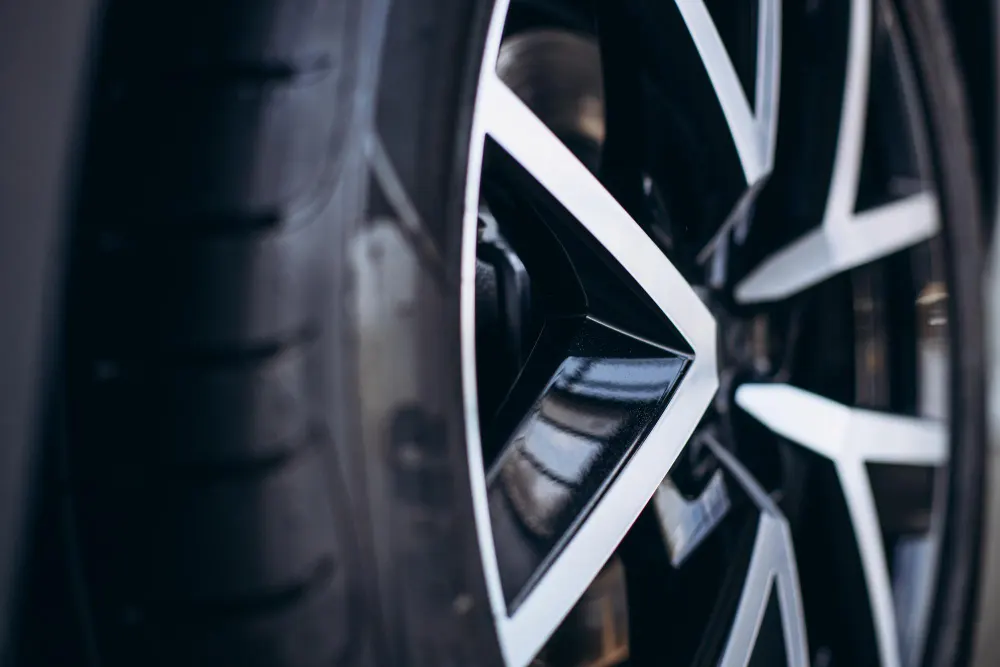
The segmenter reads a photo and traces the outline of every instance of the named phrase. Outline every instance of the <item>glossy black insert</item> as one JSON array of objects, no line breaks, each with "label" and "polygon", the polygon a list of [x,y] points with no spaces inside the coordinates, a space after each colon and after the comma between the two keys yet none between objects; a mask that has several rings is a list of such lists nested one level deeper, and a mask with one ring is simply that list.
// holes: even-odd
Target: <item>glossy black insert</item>
[{"label": "glossy black insert", "polygon": [[[490,513],[501,580],[508,608],[512,611],[562,548],[664,409],[667,401],[690,362],[690,356],[636,337],[588,316],[547,322],[541,336],[492,431],[503,434],[498,455],[487,476]],[[528,401],[518,385],[541,388]],[[538,382],[539,375],[547,376],[547,381]]]},{"label": "glossy black insert", "polygon": [[783,622],[778,601],[778,593],[772,585],[764,615],[749,662],[747,667],[765,667],[788,664],[783,627]]}]

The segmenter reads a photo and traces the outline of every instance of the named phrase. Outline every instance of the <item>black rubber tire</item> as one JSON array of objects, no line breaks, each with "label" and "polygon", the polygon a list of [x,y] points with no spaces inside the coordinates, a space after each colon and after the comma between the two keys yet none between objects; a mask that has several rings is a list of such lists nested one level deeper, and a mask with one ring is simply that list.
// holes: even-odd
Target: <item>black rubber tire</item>
[{"label": "black rubber tire", "polygon": [[0,68],[0,216],[0,356],[0,461],[0,665],[14,665],[23,629],[19,611],[26,595],[32,533],[38,514],[34,506],[39,499],[43,445],[52,423],[50,408],[62,310],[60,289],[63,279],[71,178],[76,152],[75,137],[84,96],[92,0],[55,0],[45,3],[0,3],[0,61],[7,64]]},{"label": "black rubber tire", "polygon": [[[487,0],[109,0],[104,18],[73,246],[68,324],[66,454],[74,555],[85,573],[78,590],[102,665],[316,667],[335,664],[488,666],[501,663],[472,514],[461,390],[458,285],[461,227],[471,112],[491,2]],[[931,35],[943,25],[932,0],[902,0],[919,57],[936,144],[938,163],[946,218],[977,220],[970,154],[951,57]],[[956,268],[955,315],[969,332],[981,324],[971,304],[978,298],[978,259]],[[950,610],[969,603],[965,570],[943,578],[939,595]],[[964,378],[962,409],[975,409],[982,386]],[[980,344],[959,350],[965,371],[979,363]],[[939,656],[957,644],[945,632],[932,646]],[[960,441],[975,442],[980,426],[962,427]],[[956,475],[968,474],[972,459],[956,461]]]},{"label": "black rubber tire", "polygon": [[[490,3],[464,0],[160,0],[144,3],[109,0],[103,23],[73,247],[67,339],[67,453],[73,545],[84,575],[78,588],[102,665],[321,667],[338,664],[488,665],[500,662],[473,523],[459,379],[458,265],[467,140]],[[377,193],[367,149],[383,145],[396,175],[424,223],[401,235],[400,211]],[[359,301],[358,292],[402,269],[410,272]]]}]

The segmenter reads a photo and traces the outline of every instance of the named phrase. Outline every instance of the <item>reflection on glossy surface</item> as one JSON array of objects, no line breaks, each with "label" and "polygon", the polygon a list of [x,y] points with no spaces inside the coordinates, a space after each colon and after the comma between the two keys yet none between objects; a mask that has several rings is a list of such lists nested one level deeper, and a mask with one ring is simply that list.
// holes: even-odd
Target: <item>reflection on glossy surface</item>
[{"label": "reflection on glossy surface", "polygon": [[[568,352],[534,402],[526,417],[517,425],[488,477],[488,492],[500,575],[508,605],[514,606],[568,538],[660,414],[689,361],[688,357],[628,335],[587,317],[570,340]],[[599,350],[615,356],[588,356]]]},{"label": "reflection on glossy surface", "polygon": [[664,479],[654,495],[654,506],[670,559],[673,567],[679,567],[712,532],[725,517],[731,506],[729,497],[721,471],[717,471],[708,484],[698,497],[690,500],[684,498],[669,477]]}]

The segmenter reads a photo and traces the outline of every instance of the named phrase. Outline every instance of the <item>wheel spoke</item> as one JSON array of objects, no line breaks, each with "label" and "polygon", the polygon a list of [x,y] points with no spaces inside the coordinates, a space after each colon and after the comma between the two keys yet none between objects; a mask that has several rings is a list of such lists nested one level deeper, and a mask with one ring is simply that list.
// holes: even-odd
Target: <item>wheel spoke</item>
[{"label": "wheel spoke", "polygon": [[737,388],[736,403],[774,432],[835,462],[856,460],[868,463],[888,463],[933,466],[945,463],[947,458],[947,431],[943,422],[937,420],[902,416],[849,407],[810,392],[785,384],[748,384]]},{"label": "wheel spoke", "polygon": [[862,460],[843,461],[835,464],[856,538],[874,623],[882,667],[901,667],[897,625],[890,578],[885,550],[883,545],[880,524],[867,470]]},{"label": "wheel spoke", "polygon": [[898,638],[891,586],[879,521],[866,464],[873,463],[930,466],[943,465],[947,460],[947,432],[943,423],[937,420],[892,415],[848,407],[812,393],[786,385],[743,385],[736,392],[736,403],[774,432],[829,459],[835,466],[856,537],[870,602],[882,663],[885,667],[897,667],[900,663]]},{"label": "wheel spoke", "polygon": [[486,451],[500,450],[499,458],[487,473],[490,510],[500,576],[508,606],[515,606],[533,580],[542,575],[561,545],[593,504],[614,473],[626,460],[658,417],[691,361],[685,356],[630,335],[592,318],[560,318],[547,325],[486,437]]},{"label": "wheel spoke", "polygon": [[865,137],[871,55],[872,11],[871,0],[852,0],[848,40],[848,57],[840,122],[832,175],[822,222],[818,228],[770,256],[740,282],[735,289],[736,299],[743,303],[771,301],[788,297],[840,273],[881,258],[932,237],[938,232],[937,200],[929,193],[920,193],[859,214],[855,212]]},{"label": "wheel spoke", "polygon": [[[697,261],[726,246],[736,225],[748,221],[775,159],[781,68],[781,1],[758,0],[755,36],[742,32],[749,20],[713,19],[704,0],[604,8],[600,21],[605,75],[612,60],[632,74],[641,55],[642,80],[609,73],[615,102],[605,107],[601,161],[566,137],[590,165],[589,170],[544,122],[495,72],[508,0],[496,1],[472,123],[462,282],[463,372],[474,505],[488,593],[505,662],[519,667],[529,664],[604,565],[651,497],[674,565],[678,567],[734,508],[757,526],[746,579],[720,660],[723,665],[754,664],[776,615],[787,664],[808,666],[809,656],[791,529],[774,502],[728,450],[709,442],[722,466],[699,497],[688,501],[665,477],[700,420],[717,387],[715,321],[699,297],[639,224],[662,199],[687,215],[671,248],[705,248]],[[833,164],[823,212],[811,214],[815,229],[768,256],[735,287],[736,301],[747,303],[778,300],[933,237],[940,227],[936,196],[924,191],[866,211],[857,212],[871,73],[873,0],[850,0],[845,77]],[[882,665],[899,667],[901,660],[887,559],[867,464],[938,466],[947,462],[947,431],[941,422],[853,408],[788,385],[743,385],[734,401],[774,432],[833,462],[855,532]],[[475,207],[493,213],[526,267],[548,267],[532,275],[532,294],[545,296],[545,314],[532,313],[531,352],[480,415],[471,320],[475,302]],[[644,117],[678,116],[658,139],[702,160],[651,158]],[[649,114],[644,95],[651,79],[657,94],[678,89],[699,100],[689,115],[671,107]],[[532,251],[531,225],[512,223],[522,211],[544,226]],[[759,517],[740,492],[741,506],[731,505],[734,478],[759,509]],[[569,283],[577,291],[571,304],[557,297]],[[656,338],[661,324],[673,325],[672,341]],[[736,70],[755,51],[755,71]],[[711,184],[710,198],[698,188]]]},{"label": "wheel spoke", "polygon": [[759,4],[757,43],[757,65],[755,75],[755,109],[751,109],[735,68],[712,18],[703,0],[676,0],[676,4],[690,33],[713,86],[727,122],[748,184],[754,184],[772,170],[776,138],[780,73],[780,43],[781,21],[780,2],[776,0],[761,0]]},{"label": "wheel spoke", "polygon": [[683,277],[600,182],[516,95],[497,76],[487,76],[481,86],[479,103],[484,111],[486,132],[532,176],[635,280],[663,309],[685,339],[695,347],[714,348],[715,326],[710,314]]},{"label": "wheel spoke", "polygon": [[851,4],[844,92],[838,135],[838,140],[824,220],[848,221],[855,208],[863,153],[868,100],[872,43],[872,0],[850,0]]},{"label": "wheel spoke", "polygon": [[[477,520],[489,526],[486,536],[480,533],[488,586],[502,648],[509,665],[527,665],[581,596],[653,494],[704,413],[716,389],[715,324],[711,314],[677,270],[594,175],[490,69],[482,72],[474,126],[491,139],[573,219],[558,226],[567,254],[593,252],[619,267],[610,274],[636,286],[680,335],[691,352],[651,351],[658,345],[588,316],[581,323],[547,321],[544,330],[556,331],[558,343],[540,339],[535,350],[548,346],[550,361],[538,365],[530,357],[510,395],[523,403],[520,414],[509,397],[497,417],[498,445],[500,456],[484,480],[473,483],[486,492],[476,500]],[[641,424],[627,415],[617,421],[614,412],[631,403],[646,404]],[[617,352],[583,349],[598,336],[611,337],[609,345],[626,346]],[[559,326],[590,328],[579,334],[558,335]],[[535,538],[525,541],[522,536],[534,530]],[[602,300],[588,297],[590,308]],[[603,402],[606,409],[586,408]],[[469,447],[481,446],[477,436]]]},{"label": "wheel spoke", "polygon": [[786,663],[791,667],[809,667],[807,640],[793,543],[787,522],[776,506],[744,467],[724,448],[709,439],[707,443],[725,468],[758,506],[761,512],[750,563],[733,624],[719,664],[724,667],[744,666],[751,662],[772,598],[776,596]]},{"label": "wheel spoke", "polygon": [[884,257],[933,237],[938,232],[938,213],[936,197],[928,193],[921,193],[859,214],[848,214],[842,218],[828,218],[821,227],[796,240],[767,259],[738,285],[735,292],[737,300],[744,303],[780,300],[830,278],[837,274]]}]

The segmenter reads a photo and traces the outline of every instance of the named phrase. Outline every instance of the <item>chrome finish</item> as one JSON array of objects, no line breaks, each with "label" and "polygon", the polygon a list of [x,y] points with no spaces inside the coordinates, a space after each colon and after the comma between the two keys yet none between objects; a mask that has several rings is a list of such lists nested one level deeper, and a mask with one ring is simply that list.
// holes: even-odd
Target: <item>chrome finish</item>
[{"label": "chrome finish", "polygon": [[[520,667],[532,661],[534,652],[516,650],[516,639],[509,630],[505,630],[506,608],[496,562],[490,518],[481,440],[477,391],[476,328],[475,314],[476,296],[476,252],[480,197],[480,187],[486,131],[486,115],[477,99],[470,130],[463,216],[460,288],[461,363],[463,407],[465,419],[468,464],[476,529],[489,599],[496,625],[501,652],[507,665]],[[479,92],[485,81],[495,78],[494,67],[498,57],[509,0],[495,0],[486,39],[479,79]]]},{"label": "chrome finish", "polygon": [[706,438],[705,442],[726,470],[740,485],[757,505],[761,512],[751,559],[733,624],[720,663],[720,667],[744,667],[750,660],[772,594],[777,595],[788,667],[809,667],[807,638],[792,536],[786,520],[772,500],[728,450],[710,438]]},{"label": "chrome finish", "polygon": [[[508,665],[527,665],[600,570],[661,481],[702,416],[718,385],[715,354],[715,323],[705,306],[670,262],[589,171],[550,130],[499,78],[494,69],[508,3],[502,0],[495,5],[484,58],[473,121],[466,201],[462,282],[462,321],[463,389],[467,418],[467,441],[477,526],[490,600],[497,623],[499,641]],[[509,613],[496,555],[481,448],[476,397],[474,314],[475,292],[475,234],[483,144],[488,134],[552,195],[622,267],[674,325],[694,352],[694,358],[670,401],[642,443],[546,571],[513,613]]]},{"label": "chrome finish", "polygon": [[900,667],[901,661],[892,592],[886,555],[866,464],[879,463],[930,466],[942,466],[948,459],[948,432],[944,424],[938,420],[894,415],[848,407],[812,393],[787,385],[748,385],[737,388],[735,399],[739,406],[774,432],[830,460],[836,468],[856,537],[869,594],[882,667]]},{"label": "chrome finish", "polygon": [[[572,133],[598,145],[604,140],[603,97],[595,44],[558,31],[531,31],[500,45],[509,0],[496,0],[489,30],[472,123],[465,205],[461,283],[462,375],[469,467],[477,532],[490,603],[504,660],[513,667],[527,665],[580,600],[652,495],[671,560],[676,566],[690,556],[731,508],[724,474],[735,478],[761,511],[746,581],[720,665],[746,665],[773,595],[779,607],[788,664],[808,666],[809,658],[791,531],[777,506],[726,449],[708,443],[723,467],[697,499],[687,501],[665,477],[703,415],[718,386],[715,321],[685,278],[559,137]],[[510,438],[512,445],[487,472],[484,467],[476,382],[475,315],[476,228],[484,147],[491,139],[541,185],[618,264],[680,332],[694,354],[650,354],[628,358],[579,354],[566,359]],[[939,467],[947,462],[947,428],[937,419],[903,417],[848,407],[789,385],[740,386],[734,401],[772,431],[832,461],[839,477],[858,543],[882,667],[902,666],[893,592],[867,467],[868,462]],[[866,121],[871,40],[871,0],[851,0],[847,72],[833,174],[820,227],[769,257],[736,287],[737,300],[746,303],[779,300],[843,272],[921,242],[938,233],[939,215],[935,195],[924,191],[859,214],[855,210]],[[760,0],[753,110],[703,0],[675,0],[717,96],[748,183],[752,186],[770,174],[775,156],[779,93],[781,12],[779,0]],[[638,425],[611,407],[624,402],[647,406],[667,404],[651,424]],[[940,349],[923,356],[920,363],[939,365]],[[517,532],[530,535],[523,548],[508,541]],[[548,98],[553,86],[563,86],[563,101]],[[586,410],[572,403],[583,396],[595,403]],[[546,65],[530,71],[524,64],[530,57]],[[921,396],[920,401],[940,405],[940,396]]]},{"label": "chrome finish", "polygon": [[939,230],[937,200],[931,193],[922,193],[861,213],[851,213],[841,218],[827,217],[820,228],[805,235],[767,259],[738,285],[735,292],[737,300],[743,303],[780,300],[828,279],[839,273],[887,256],[935,236]]},{"label": "chrome finish", "polygon": [[755,103],[752,109],[724,44],[703,0],[674,0],[697,48],[713,86],[727,122],[748,183],[754,185],[770,172],[773,166],[776,142],[780,83],[781,25],[781,6],[779,0],[760,0],[758,12],[757,47],[757,63],[755,75]]},{"label": "chrome finish", "polygon": [[869,462],[935,466],[947,462],[948,435],[946,425],[939,420],[904,416],[848,407],[813,393],[785,384],[744,384],[736,390],[736,403],[773,431],[835,462],[853,458]]},{"label": "chrome finish", "polygon": [[940,226],[936,198],[928,193],[921,193],[860,213],[855,212],[863,151],[869,86],[872,20],[872,0],[851,0],[850,28],[847,67],[837,149],[824,217],[820,226],[767,259],[736,286],[735,297],[742,303],[762,302],[783,299],[840,273],[924,241],[936,235]]}]

